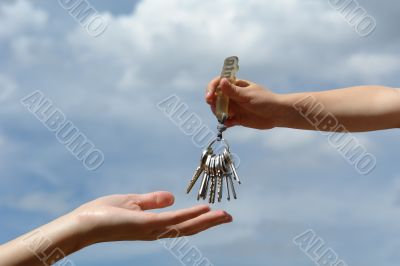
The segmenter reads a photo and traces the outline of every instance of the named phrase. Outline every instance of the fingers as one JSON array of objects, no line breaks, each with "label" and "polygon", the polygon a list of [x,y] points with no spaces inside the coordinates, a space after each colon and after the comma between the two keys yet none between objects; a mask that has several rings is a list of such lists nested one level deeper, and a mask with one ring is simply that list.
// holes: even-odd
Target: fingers
[{"label": "fingers", "polygon": [[210,207],[207,205],[199,205],[193,207],[175,211],[172,211],[160,213],[148,213],[150,219],[149,223],[153,223],[155,227],[156,226],[166,226],[178,224],[194,218],[202,214],[206,213],[210,211]]},{"label": "fingers", "polygon": [[229,128],[230,127],[231,127],[235,126],[240,125],[240,124],[237,118],[233,117],[235,118],[230,118],[225,121],[224,125]]},{"label": "fingers", "polygon": [[158,238],[173,238],[183,236],[187,236],[195,234],[221,224],[226,223],[232,222],[232,218],[229,214],[224,211],[218,210],[220,211],[211,211],[192,219],[179,224],[167,227],[163,230],[161,234],[159,234]]},{"label": "fingers", "polygon": [[235,85],[241,87],[248,87],[253,84],[255,84],[247,80],[239,79],[237,81],[236,79]]},{"label": "fingers", "polygon": [[219,77],[215,77],[208,85],[206,91],[206,102],[211,105],[212,105],[215,100],[215,91],[219,84],[220,80],[220,78]]},{"label": "fingers", "polygon": [[236,101],[241,102],[245,101],[245,99],[244,95],[245,91],[243,91],[244,88],[249,86],[250,82],[243,80],[238,80],[234,83],[236,84],[231,84],[226,78],[220,79],[221,78],[216,78],[211,81],[207,87],[206,96],[206,102],[212,106],[215,105],[216,98],[215,96],[215,92],[217,87],[220,86],[222,92],[230,98]]},{"label": "fingers", "polygon": [[[245,102],[246,98],[244,94],[246,93],[246,89],[245,87],[249,85],[244,81],[240,80],[236,82],[237,85],[232,84],[225,78],[221,80],[220,85],[222,92],[223,93],[233,100],[239,102]],[[239,85],[244,85],[242,86]]]},{"label": "fingers", "polygon": [[232,222],[232,218],[229,214],[224,211],[211,211],[195,218],[177,225],[172,227],[179,231],[183,235],[193,235],[210,228],[224,223],[228,223]]},{"label": "fingers", "polygon": [[164,208],[170,206],[174,203],[174,195],[169,192],[163,191],[159,191],[157,192],[153,192],[145,194],[134,195],[136,204],[140,206],[142,210],[147,210],[151,209]]},{"label": "fingers", "polygon": [[246,80],[236,80],[234,85],[229,82],[226,78],[220,79],[218,76],[211,81],[207,87],[206,97],[206,101],[211,107],[212,112],[215,114],[216,112],[216,96],[215,91],[219,85],[224,94],[228,96],[231,100],[229,110],[229,117],[230,119],[225,122],[226,127],[231,127],[240,124],[239,120],[236,116],[237,111],[241,109],[241,104],[249,102],[248,91],[249,91],[248,87],[255,84],[251,82]]}]

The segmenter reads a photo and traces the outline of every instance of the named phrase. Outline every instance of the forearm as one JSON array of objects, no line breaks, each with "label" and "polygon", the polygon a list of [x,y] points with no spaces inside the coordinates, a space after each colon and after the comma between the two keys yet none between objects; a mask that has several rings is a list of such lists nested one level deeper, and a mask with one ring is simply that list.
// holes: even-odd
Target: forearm
[{"label": "forearm", "polygon": [[[355,87],[326,91],[288,94],[280,96],[280,103],[282,107],[282,116],[277,126],[293,128],[319,130],[324,127],[318,127],[318,124],[325,120],[328,114],[336,119],[338,125],[342,125],[348,131],[354,132],[369,131],[393,128],[398,128],[400,125],[400,90],[396,89],[378,86],[360,86]],[[331,130],[334,127],[328,127],[327,130]]]},{"label": "forearm", "polygon": [[62,259],[66,260],[65,256],[66,256],[76,251],[80,248],[77,220],[68,216],[63,216],[56,220],[5,244],[0,247],[0,260],[3,265],[11,266],[24,265],[39,266],[50,265]]}]

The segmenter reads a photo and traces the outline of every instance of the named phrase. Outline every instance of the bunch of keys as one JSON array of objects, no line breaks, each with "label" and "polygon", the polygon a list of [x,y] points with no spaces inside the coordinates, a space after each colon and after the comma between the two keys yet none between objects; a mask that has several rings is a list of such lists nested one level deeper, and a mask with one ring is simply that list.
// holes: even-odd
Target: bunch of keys
[{"label": "bunch of keys", "polygon": [[[241,184],[240,180],[233,161],[229,145],[226,140],[222,138],[222,134],[226,129],[224,123],[228,117],[229,103],[229,98],[221,92],[220,87],[217,87],[216,92],[217,97],[216,106],[216,116],[219,123],[217,127],[219,133],[216,139],[212,140],[206,149],[204,150],[200,159],[200,164],[197,168],[187,188],[187,194],[191,191],[198,179],[203,174],[199,191],[198,192],[197,199],[198,201],[201,197],[204,201],[209,193],[209,203],[215,203],[216,197],[219,203],[222,198],[224,183],[226,183],[227,196],[227,200],[231,199],[230,192],[232,191],[233,198],[236,199],[237,197],[234,185],[233,179]],[[238,61],[238,57],[233,56],[225,59],[221,74],[221,78],[227,78],[231,83],[235,83],[236,79],[236,74],[239,70]],[[223,144],[223,152],[219,154],[215,154],[212,146],[217,143]]]}]

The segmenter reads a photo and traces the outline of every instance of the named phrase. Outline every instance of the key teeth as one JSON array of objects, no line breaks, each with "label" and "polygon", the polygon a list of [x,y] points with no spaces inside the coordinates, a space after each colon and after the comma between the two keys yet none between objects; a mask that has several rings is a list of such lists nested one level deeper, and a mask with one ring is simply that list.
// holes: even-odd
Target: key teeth
[{"label": "key teeth", "polygon": [[186,188],[186,193],[189,194],[193,187],[194,186],[190,186]]}]

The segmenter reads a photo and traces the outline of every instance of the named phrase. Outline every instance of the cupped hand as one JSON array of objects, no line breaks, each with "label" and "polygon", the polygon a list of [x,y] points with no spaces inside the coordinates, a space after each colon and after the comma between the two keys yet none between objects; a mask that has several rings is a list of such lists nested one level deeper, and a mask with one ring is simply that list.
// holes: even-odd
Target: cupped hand
[{"label": "cupped hand", "polygon": [[[228,223],[232,221],[232,217],[224,211],[211,211],[209,206],[205,205],[200,205],[189,208],[172,211],[168,211],[156,213],[147,210],[163,208],[170,206],[174,203],[174,196],[168,192],[153,192],[146,194],[113,195],[100,198],[81,206],[70,214],[75,216],[79,222],[81,230],[81,234],[87,239],[83,246],[101,242],[131,240],[154,240],[162,238],[193,235],[219,224]],[[176,232],[180,232],[178,236]]]},{"label": "cupped hand", "polygon": [[222,91],[222,92],[230,98],[229,107],[229,117],[225,123],[225,125],[229,127],[237,125],[241,125],[247,127],[259,129],[269,129],[275,127],[279,122],[280,116],[279,96],[275,94],[255,83],[244,80],[237,80],[233,85],[226,79],[215,78],[207,85],[206,101],[211,107],[212,111],[215,113],[216,96],[215,90],[219,85]]}]

